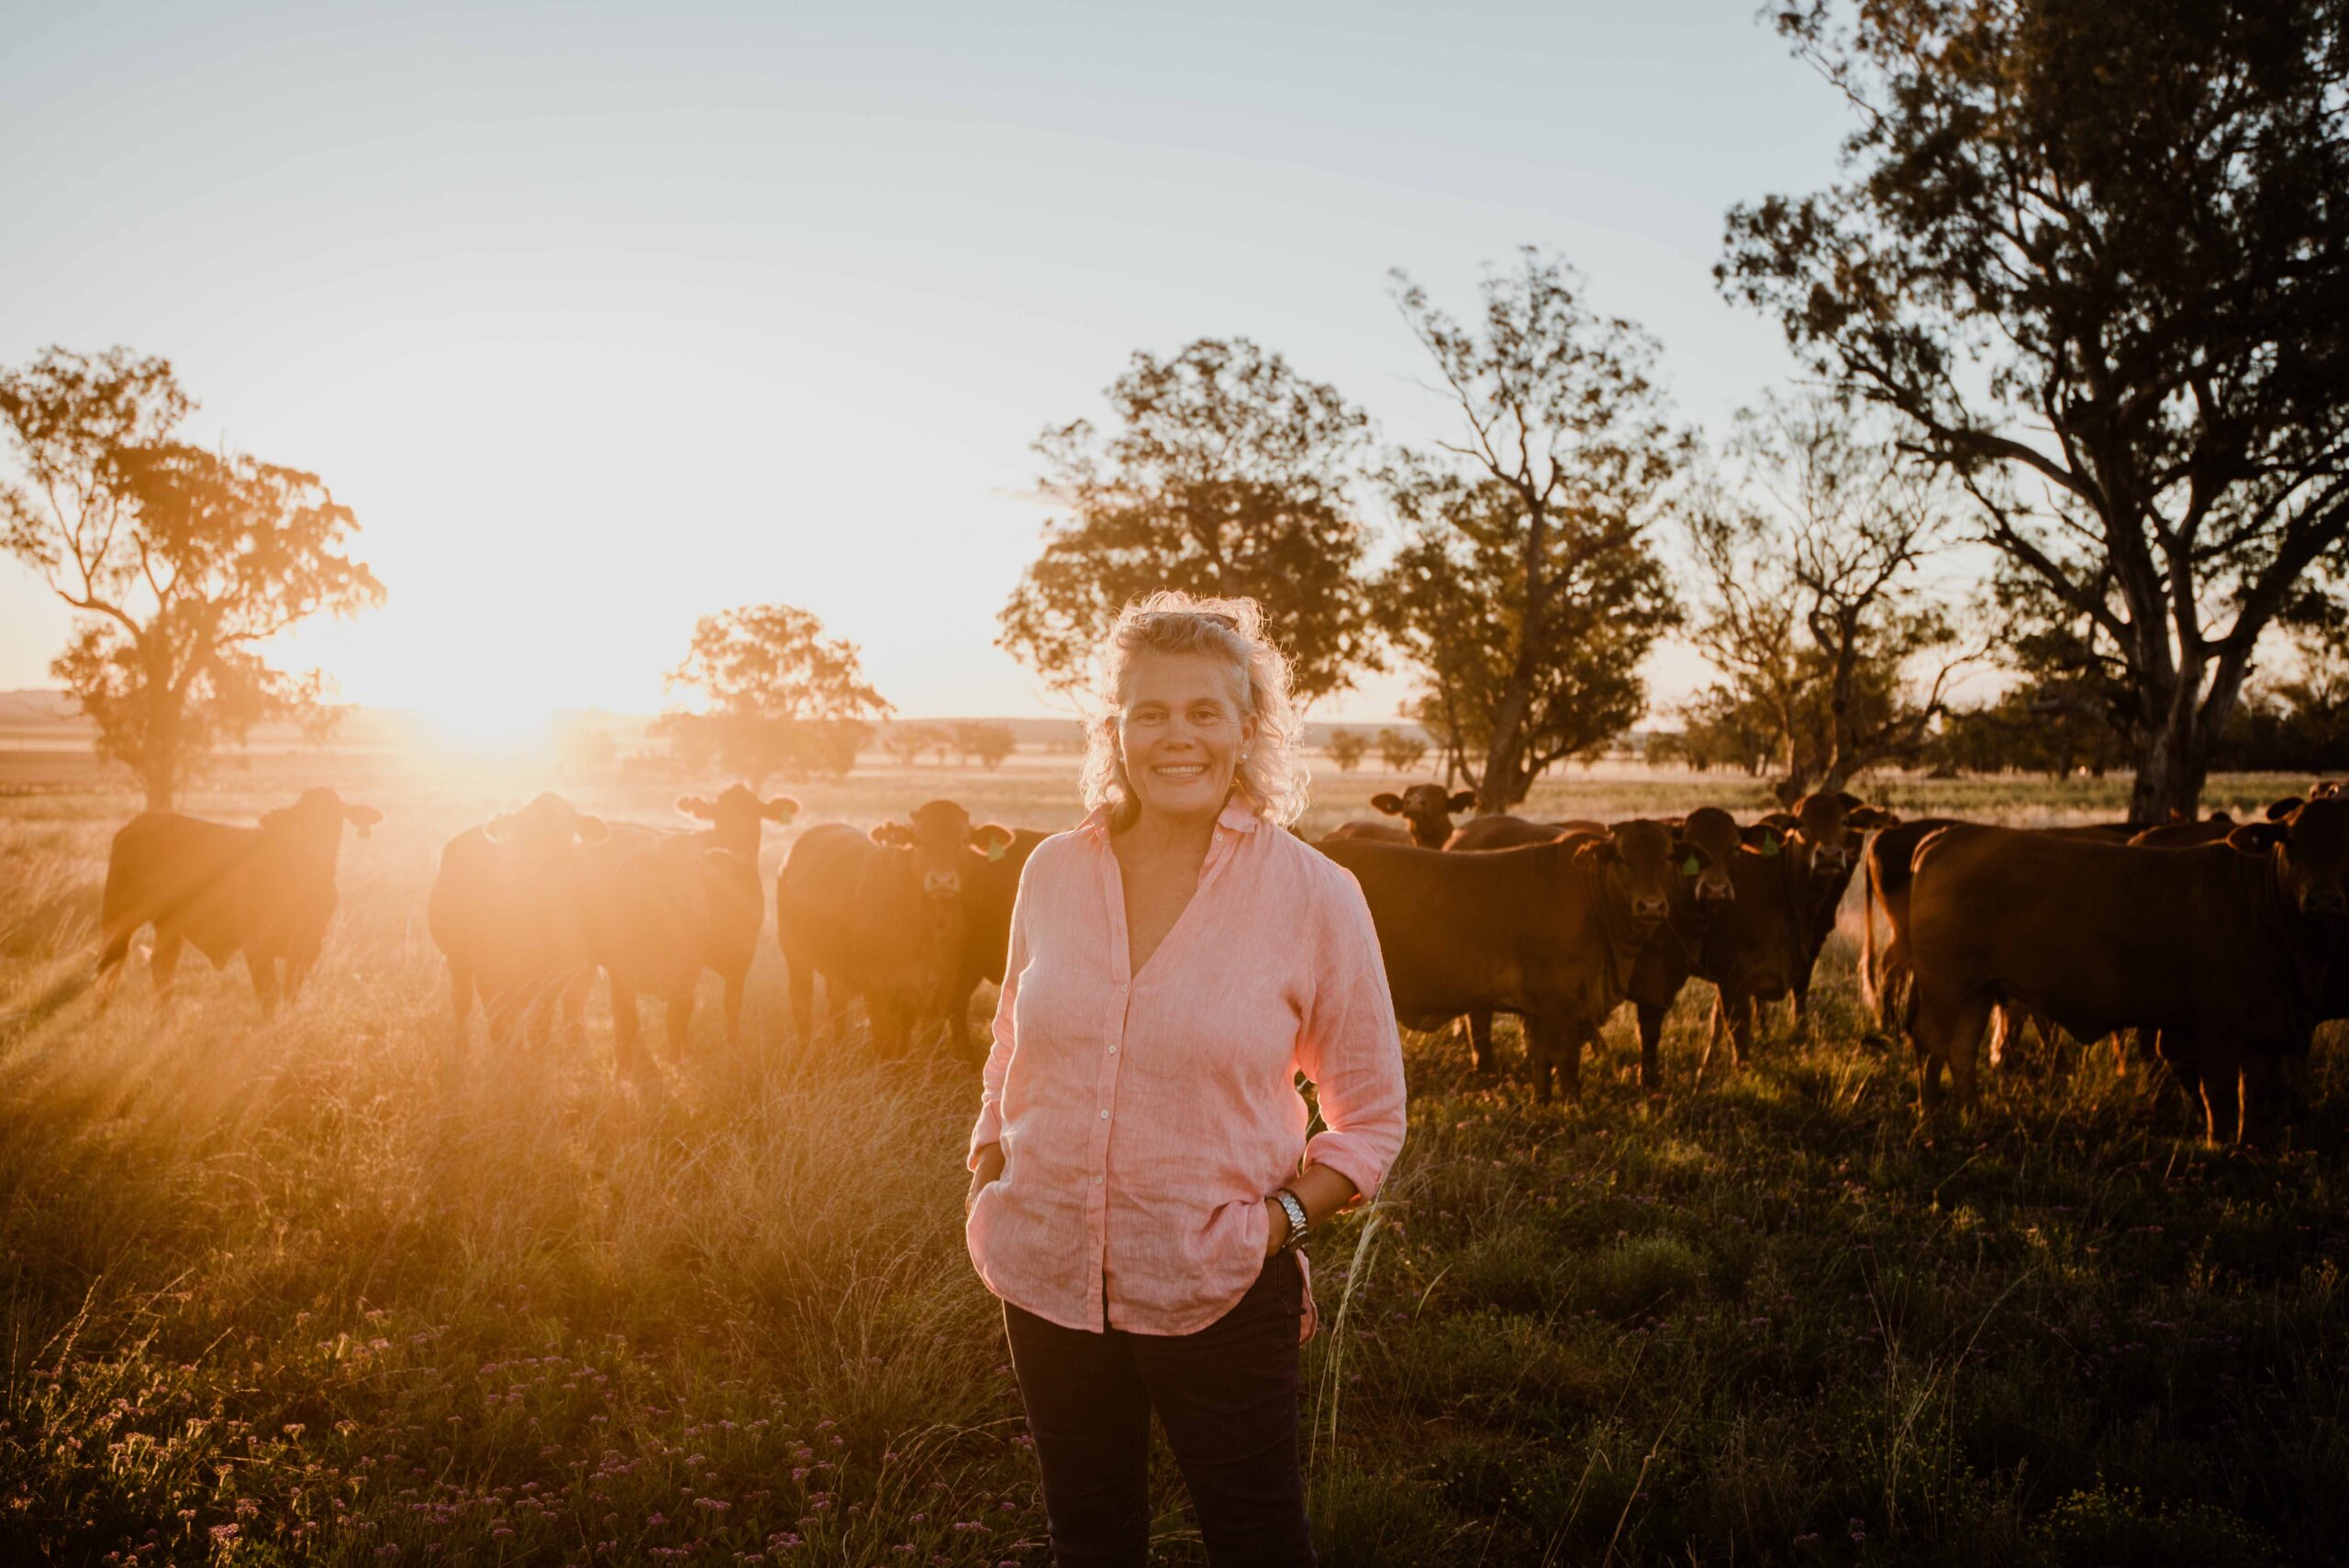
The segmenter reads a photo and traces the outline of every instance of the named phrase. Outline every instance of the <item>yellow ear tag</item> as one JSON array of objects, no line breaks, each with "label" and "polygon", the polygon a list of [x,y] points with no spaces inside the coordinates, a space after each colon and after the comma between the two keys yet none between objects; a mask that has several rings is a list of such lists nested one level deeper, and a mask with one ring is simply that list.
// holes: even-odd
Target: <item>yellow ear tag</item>
[{"label": "yellow ear tag", "polygon": [[1765,836],[1761,845],[1759,852],[1767,858],[1781,854],[1780,842],[1775,836]]},{"label": "yellow ear tag", "polygon": [[1004,858],[1007,847],[1001,840],[991,840],[985,851],[985,858],[990,862],[999,862]]},{"label": "yellow ear tag", "polygon": [[1699,863],[1696,857],[1692,854],[1685,861],[1680,868],[1681,873],[1684,877],[1694,878],[1699,874],[1700,869]]}]

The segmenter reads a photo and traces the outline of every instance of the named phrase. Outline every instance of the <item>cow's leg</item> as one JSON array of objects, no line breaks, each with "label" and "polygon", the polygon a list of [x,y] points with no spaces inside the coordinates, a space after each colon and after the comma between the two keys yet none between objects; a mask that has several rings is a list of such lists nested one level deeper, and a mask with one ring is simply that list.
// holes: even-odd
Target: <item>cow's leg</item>
[{"label": "cow's leg", "polygon": [[159,926],[156,930],[156,940],[150,959],[150,972],[159,1006],[169,1006],[173,996],[176,970],[182,954],[184,939],[181,933]]},{"label": "cow's leg", "polygon": [[1495,1071],[1495,1058],[1492,1034],[1494,1015],[1489,1009],[1470,1011],[1464,1018],[1469,1037],[1473,1067],[1479,1074],[1489,1074]]},{"label": "cow's leg", "polygon": [[2242,1093],[2239,1141],[2251,1147],[2266,1148],[2273,1140],[2280,1084],[2280,1059],[2276,1051],[2254,1049],[2243,1053],[2241,1064]]},{"label": "cow's leg", "polygon": [[723,1011],[726,1038],[729,1048],[739,1048],[742,1039],[741,1024],[748,964],[729,968],[723,975]]},{"label": "cow's leg", "polygon": [[1711,1067],[1718,1046],[1723,1036],[1725,1026],[1724,1006],[1720,991],[1717,986],[1709,1020],[1707,1043],[1698,1069],[1697,1078],[1700,1082]]},{"label": "cow's leg", "polygon": [[664,1010],[666,1037],[673,1060],[682,1063],[687,1053],[690,1024],[696,1002],[696,988],[694,982],[689,982],[671,992],[665,999]]},{"label": "cow's leg", "polygon": [[280,995],[280,984],[277,958],[273,955],[260,955],[248,949],[245,955],[249,973],[265,1021],[274,1017]]},{"label": "cow's leg", "polygon": [[2248,1058],[2226,1035],[2204,1032],[2199,1041],[2200,1095],[2205,1110],[2208,1140],[2214,1146],[2224,1147],[2234,1143],[2245,1129],[2240,1084],[2246,1073]]},{"label": "cow's leg", "polygon": [[616,1066],[624,1076],[641,1078],[653,1076],[653,1065],[642,1043],[640,1019],[636,990],[630,985],[624,984],[618,976],[611,976],[609,989],[610,1004],[614,1026]]},{"label": "cow's leg", "polygon": [[796,957],[785,951],[787,1008],[795,1036],[803,1048],[813,1047],[814,995],[816,973],[813,964],[803,957]]},{"label": "cow's leg", "polygon": [[1741,1069],[1747,1064],[1752,1048],[1757,1008],[1753,996],[1750,993],[1742,992],[1732,995],[1722,991],[1717,997],[1717,1014],[1725,1014],[1728,1032],[1731,1042],[1733,1063]]},{"label": "cow's leg", "polygon": [[1976,1095],[1976,1055],[1994,1003],[1993,997],[1976,992],[1944,996],[1920,986],[1915,1006],[1915,1037],[1919,1062],[1920,1102],[1929,1113],[1938,1108],[1942,1096],[1941,1073],[1945,1067],[1949,1072],[1952,1091],[1962,1106],[1972,1106]]},{"label": "cow's leg", "polygon": [[1642,1002],[1636,1006],[1637,1024],[1641,1047],[1641,1080],[1642,1091],[1651,1095],[1659,1095],[1662,1089],[1660,1067],[1660,1038],[1666,1012],[1665,1006]]},{"label": "cow's leg", "polygon": [[[844,980],[829,973],[823,976],[826,1014],[831,1039],[837,1049],[847,1041],[851,1005],[855,994],[854,989]],[[871,1006],[868,998],[868,1021],[872,1020]]]}]

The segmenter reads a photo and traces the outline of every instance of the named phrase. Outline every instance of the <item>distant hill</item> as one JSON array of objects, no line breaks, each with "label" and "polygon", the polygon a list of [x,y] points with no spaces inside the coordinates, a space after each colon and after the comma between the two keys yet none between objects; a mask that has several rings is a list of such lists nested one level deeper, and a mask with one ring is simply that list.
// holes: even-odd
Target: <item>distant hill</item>
[{"label": "distant hill", "polygon": [[73,700],[62,692],[44,688],[0,692],[0,725],[26,725],[78,722],[81,716]]}]

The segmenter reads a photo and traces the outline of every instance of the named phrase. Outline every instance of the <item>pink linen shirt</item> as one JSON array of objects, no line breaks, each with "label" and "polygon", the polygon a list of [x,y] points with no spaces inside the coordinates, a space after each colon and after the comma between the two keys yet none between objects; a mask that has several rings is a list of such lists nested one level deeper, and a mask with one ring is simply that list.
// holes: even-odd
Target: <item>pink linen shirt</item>
[{"label": "pink linen shirt", "polygon": [[[981,1278],[997,1296],[1064,1327],[1162,1334],[1191,1333],[1219,1320],[1244,1294],[1264,1265],[1265,1197],[1308,1163],[1323,1163],[1373,1195],[1399,1149],[1405,1133],[1405,1087],[1397,1025],[1371,916],[1351,873],[1235,801],[1221,812],[1194,895],[1161,944],[1131,979],[1121,873],[1110,844],[1106,809],[1038,846],[1023,871],[970,1162],[999,1141],[1006,1160],[1002,1176],[979,1193],[965,1225],[968,1248]],[[1294,1081],[1299,1072],[1314,1084],[1326,1129],[1308,1140],[1308,1109]]]}]

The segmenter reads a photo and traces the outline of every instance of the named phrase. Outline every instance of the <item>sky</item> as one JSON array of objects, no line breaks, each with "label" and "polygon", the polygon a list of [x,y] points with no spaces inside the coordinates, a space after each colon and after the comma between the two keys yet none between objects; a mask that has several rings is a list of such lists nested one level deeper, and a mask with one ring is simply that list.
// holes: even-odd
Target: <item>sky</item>
[{"label": "sky", "polygon": [[[1448,412],[1386,292],[1398,266],[1456,313],[1473,308],[1481,269],[1529,243],[1559,251],[1585,273],[1592,304],[1652,331],[1679,416],[1711,431],[1795,369],[1774,324],[1723,302],[1710,278],[1731,204],[1829,182],[1843,106],[1742,3],[1217,6],[1195,5],[136,5],[0,6],[0,363],[22,364],[49,343],[164,355],[202,406],[185,434],[319,473],[362,525],[357,550],[390,589],[383,609],[289,635],[280,662],[328,670],[347,698],[489,730],[570,708],[656,711],[697,616],[743,603],[789,602],[863,647],[867,676],[906,715],[1061,712],[1035,676],[994,646],[996,613],[1041,539],[1034,439],[1046,426],[1104,412],[1101,394],[1137,349],[1168,355],[1197,337],[1246,335],[1367,408],[1390,441],[1442,434]],[[0,688],[45,684],[68,615],[20,566],[0,561]],[[1327,702],[1316,717],[1391,717],[1405,688],[1390,678]],[[1689,656],[1668,651],[1652,671],[1660,700],[1698,679]]]}]

